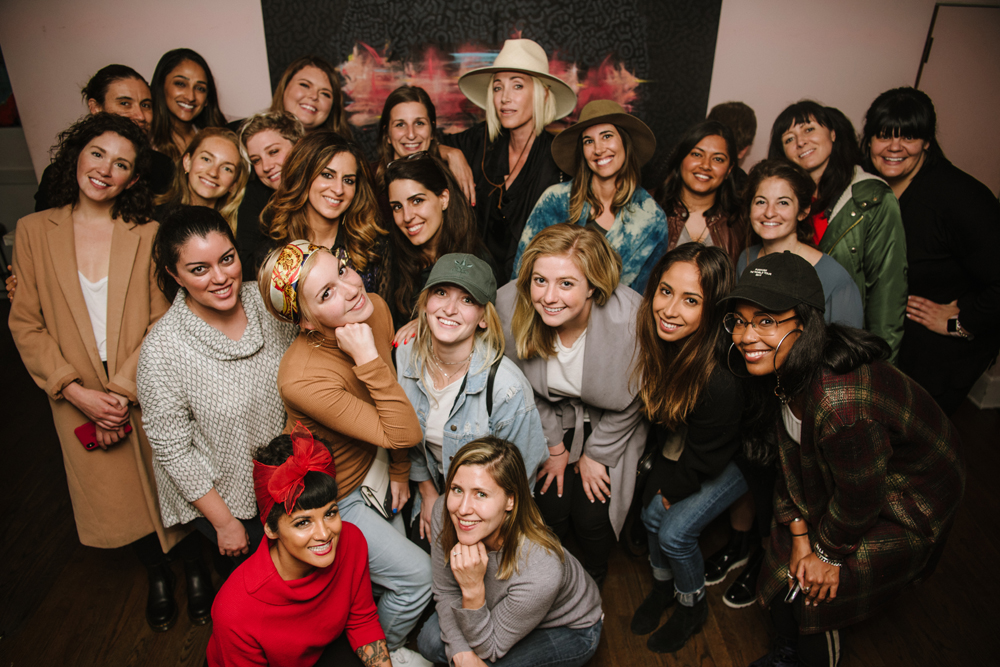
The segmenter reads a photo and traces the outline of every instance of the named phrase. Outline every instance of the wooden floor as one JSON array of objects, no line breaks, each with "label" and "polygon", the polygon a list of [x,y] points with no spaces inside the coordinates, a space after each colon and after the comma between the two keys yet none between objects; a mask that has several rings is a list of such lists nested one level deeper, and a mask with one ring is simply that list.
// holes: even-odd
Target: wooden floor
[{"label": "wooden floor", "polygon": [[[60,451],[44,394],[29,380],[5,326],[0,333],[0,397],[3,407],[0,494],[0,667],[47,665],[173,666],[202,664],[212,626],[192,627],[183,612],[175,628],[163,634],[153,633],[144,622],[146,575],[129,548],[102,550],[81,546],[76,535]],[[921,586],[910,588],[881,616],[844,632],[844,666],[1000,665],[1000,639],[996,630],[1000,597],[1000,410],[980,411],[967,402],[955,417],[964,438],[964,455],[969,471],[968,491],[937,574]],[[627,627],[650,582],[649,564],[617,548],[604,589],[605,629],[593,666],[660,665],[711,667],[744,666],[767,651],[770,630],[766,614],[757,607],[732,611],[720,601],[727,582],[709,589],[710,618],[703,631],[676,655],[655,655],[645,649],[645,637],[635,637]],[[720,519],[704,534],[703,549],[709,553],[725,541],[725,523]],[[183,583],[177,588],[178,602],[184,604]],[[4,300],[0,313],[5,323],[9,308]],[[180,566],[174,564],[180,582],[184,582]]]}]

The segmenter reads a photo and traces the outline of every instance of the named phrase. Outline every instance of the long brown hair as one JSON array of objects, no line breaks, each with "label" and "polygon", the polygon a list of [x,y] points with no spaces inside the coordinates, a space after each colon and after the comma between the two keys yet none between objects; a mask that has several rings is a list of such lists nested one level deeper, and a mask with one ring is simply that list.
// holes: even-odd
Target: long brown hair
[{"label": "long brown hair", "polygon": [[478,465],[483,467],[508,497],[513,499],[513,507],[505,516],[499,530],[500,543],[503,547],[496,579],[506,580],[518,571],[518,560],[521,548],[526,540],[535,543],[564,561],[565,557],[561,543],[544,521],[531,495],[523,459],[517,447],[508,441],[492,436],[484,436],[468,443],[459,450],[452,460],[444,487],[443,520],[439,543],[447,559],[458,541],[457,534],[447,506],[447,498],[458,470],[465,465]]},{"label": "long brown hair", "polygon": [[283,166],[281,184],[261,215],[261,220],[272,220],[267,234],[281,244],[300,239],[308,239],[309,230],[306,209],[310,188],[313,182],[336,155],[346,152],[353,156],[357,165],[355,194],[349,208],[339,218],[346,239],[344,244],[353,268],[362,273],[370,265],[380,262],[376,246],[378,237],[387,233],[379,224],[380,212],[371,182],[371,176],[366,159],[357,146],[336,133],[322,130],[307,133],[291,150]]},{"label": "long brown hair", "polygon": [[[639,345],[639,359],[632,376],[633,385],[639,387],[638,394],[643,403],[642,412],[649,420],[673,429],[684,423],[696,404],[726,346],[728,336],[724,334],[722,322],[726,311],[719,303],[736,285],[735,271],[727,253],[722,249],[692,242],[681,245],[664,255],[652,270],[638,310],[636,328]],[[698,268],[703,298],[701,320],[697,330],[683,340],[675,342],[663,342],[657,335],[656,318],[652,310],[653,299],[659,289],[662,276],[676,262],[691,262]]]},{"label": "long brown hair", "polygon": [[415,155],[410,159],[395,160],[385,174],[385,188],[397,180],[413,180],[439,197],[447,189],[449,193],[448,206],[442,212],[441,225],[437,233],[436,256],[427,254],[428,244],[415,247],[393,221],[387,221],[393,269],[382,273],[384,277],[384,288],[378,291],[401,313],[408,313],[412,309],[415,296],[423,288],[422,271],[436,262],[439,257],[449,253],[466,253],[481,257],[489,254],[478,233],[475,213],[451,173],[442,161],[428,153]]},{"label": "long brown hair", "polygon": [[276,86],[271,105],[270,111],[275,112],[285,111],[283,97],[289,83],[296,73],[308,66],[316,67],[325,73],[329,79],[332,92],[332,100],[331,109],[326,121],[311,132],[326,130],[338,133],[346,140],[351,140],[353,135],[346,118],[343,96],[337,71],[329,62],[315,55],[301,57],[291,62],[285,69]]},{"label": "long brown hair", "polygon": [[518,357],[522,359],[529,359],[537,355],[547,359],[555,353],[555,330],[544,324],[534,307],[531,298],[531,279],[534,265],[538,258],[545,256],[570,256],[584,275],[593,293],[594,304],[601,307],[605,304],[619,284],[622,262],[619,256],[600,233],[590,228],[569,223],[560,223],[545,228],[534,237],[523,253],[516,283],[517,292],[511,326]]},{"label": "long brown hair", "polygon": [[[603,212],[603,206],[593,190],[592,186],[593,174],[585,157],[582,143],[587,130],[583,130],[578,138],[576,153],[576,165],[572,182],[568,222],[579,223],[582,215],[584,204],[590,204],[590,219],[597,219]],[[641,179],[641,167],[629,133],[618,126],[614,126],[622,142],[624,153],[624,164],[616,175],[615,183],[616,191],[611,206],[611,215],[616,215],[622,208],[629,205]]]},{"label": "long brown hair", "polygon": [[421,104],[425,107],[430,125],[431,135],[428,151],[435,156],[439,156],[439,147],[436,135],[436,109],[427,92],[422,88],[417,86],[403,85],[392,91],[385,100],[378,126],[378,142],[379,160],[375,175],[376,181],[379,185],[386,184],[384,178],[387,165],[395,159],[394,151],[389,140],[389,127],[392,109],[399,104],[414,102]]}]

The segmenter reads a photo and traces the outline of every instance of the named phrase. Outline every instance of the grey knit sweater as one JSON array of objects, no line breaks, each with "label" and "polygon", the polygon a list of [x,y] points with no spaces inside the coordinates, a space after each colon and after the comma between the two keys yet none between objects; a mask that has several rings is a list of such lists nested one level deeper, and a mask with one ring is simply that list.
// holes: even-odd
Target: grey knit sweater
[{"label": "grey knit sweater", "polygon": [[574,629],[588,628],[602,619],[600,591],[575,557],[563,549],[565,561],[533,542],[527,541],[520,546],[517,571],[507,580],[496,579],[503,550],[491,552],[484,580],[486,604],[475,611],[463,609],[461,589],[452,573],[438,539],[442,528],[446,493],[435,502],[432,521],[432,543],[433,589],[443,641],[449,661],[458,653],[472,650],[483,660],[489,662],[503,657],[521,639],[536,628],[568,627]]},{"label": "grey knit sweater", "polygon": [[278,321],[266,312],[256,285],[244,283],[239,294],[249,322],[240,340],[235,342],[194,314],[185,303],[185,290],[181,289],[167,313],[157,322],[142,344],[137,373],[138,398],[143,410],[143,425],[154,454],[153,464],[164,526],[187,523],[202,514],[191,503],[215,488],[236,518],[249,519],[258,514],[252,476],[252,454],[284,430],[286,416],[276,383],[279,364],[286,349],[297,334],[297,328]]}]

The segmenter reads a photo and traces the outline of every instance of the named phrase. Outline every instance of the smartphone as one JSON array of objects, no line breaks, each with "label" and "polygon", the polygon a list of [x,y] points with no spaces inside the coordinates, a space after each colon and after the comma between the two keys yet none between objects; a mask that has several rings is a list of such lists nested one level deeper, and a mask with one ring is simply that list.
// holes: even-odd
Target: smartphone
[{"label": "smartphone", "polygon": [[[74,430],[76,436],[87,450],[91,451],[98,448],[99,446],[96,440],[96,424],[93,422],[87,422]],[[125,434],[131,433],[132,429],[130,424],[126,423],[124,427]]]},{"label": "smartphone", "polygon": [[801,586],[800,582],[796,581],[795,586],[789,590],[784,599],[784,603],[792,603],[796,599],[798,595],[801,591]]}]

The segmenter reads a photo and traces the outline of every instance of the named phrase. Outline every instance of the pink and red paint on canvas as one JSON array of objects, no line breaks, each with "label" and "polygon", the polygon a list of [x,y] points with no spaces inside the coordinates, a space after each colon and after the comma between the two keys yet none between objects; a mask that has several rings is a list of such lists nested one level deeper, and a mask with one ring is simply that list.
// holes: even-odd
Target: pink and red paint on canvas
[{"label": "pink and red paint on canvas", "polygon": [[[459,132],[484,119],[484,112],[465,98],[456,83],[465,72],[492,64],[499,50],[485,50],[470,44],[459,47],[454,53],[443,53],[434,46],[427,46],[420,55],[404,61],[390,60],[384,56],[389,47],[378,50],[362,42],[357,42],[347,60],[337,66],[344,79],[343,91],[349,99],[345,105],[350,124],[358,128],[378,123],[384,99],[396,88],[403,85],[420,86],[426,91],[435,104],[438,128],[448,133]],[[578,93],[578,104],[570,116],[554,124],[550,129],[562,129],[576,120],[580,109],[588,102],[595,99],[613,99],[630,112],[638,98],[638,86],[643,82],[608,55],[597,67],[591,67],[581,79],[579,65],[561,59],[557,51],[549,60],[550,73],[565,81]]]}]

